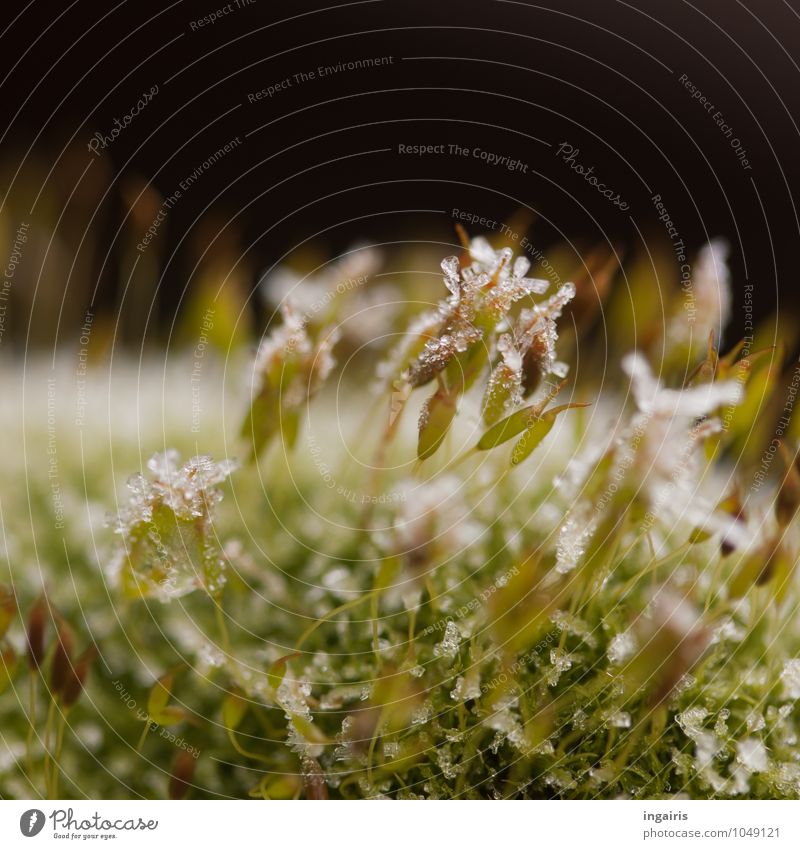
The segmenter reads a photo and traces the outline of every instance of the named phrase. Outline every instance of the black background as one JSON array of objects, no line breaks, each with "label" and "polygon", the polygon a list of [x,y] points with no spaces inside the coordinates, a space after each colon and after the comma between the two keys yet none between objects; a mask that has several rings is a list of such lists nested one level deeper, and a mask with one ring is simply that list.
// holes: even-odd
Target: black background
[{"label": "black background", "polygon": [[[166,262],[158,289],[161,320],[166,323],[177,307],[198,241],[220,239],[233,226],[251,269],[264,269],[303,242],[334,255],[355,241],[454,240],[450,210],[455,207],[506,221],[525,206],[537,215],[537,238],[544,246],[566,238],[586,246],[607,240],[635,252],[664,235],[650,196],[660,194],[687,245],[696,247],[717,234],[729,239],[739,302],[744,281],[755,283],[757,313],[795,308],[799,225],[793,190],[798,183],[800,5],[794,0],[686,0],[498,2],[427,2],[396,0],[339,4],[253,2],[194,32],[190,23],[225,4],[202,2],[34,2],[19,10],[3,31],[4,196],[22,206],[44,183],[75,205],[82,190],[78,178],[89,163],[109,191],[92,195],[93,227],[112,260],[91,259],[100,304],[113,309],[121,283],[113,260],[119,248],[118,229],[125,214],[118,185],[134,173],[166,196],[201,162],[236,135],[244,143],[206,172],[175,208],[157,236]],[[399,143],[461,143],[521,159],[529,165],[528,174],[512,173],[470,157],[397,155]],[[392,65],[347,71],[292,87],[252,104],[246,95],[316,66],[389,55]],[[612,205],[554,155],[555,146],[566,140],[631,206],[625,213]],[[86,150],[92,134],[109,128],[155,83],[160,94],[99,158]],[[679,81],[685,73],[725,117],[752,167],[746,171],[715,121]],[[24,183],[31,162],[38,162],[37,179]]]}]

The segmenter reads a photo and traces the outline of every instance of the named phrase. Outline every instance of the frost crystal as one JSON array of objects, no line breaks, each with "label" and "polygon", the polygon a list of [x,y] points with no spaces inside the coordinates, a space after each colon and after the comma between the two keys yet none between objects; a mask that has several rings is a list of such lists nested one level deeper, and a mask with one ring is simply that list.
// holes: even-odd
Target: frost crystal
[{"label": "frost crystal", "polygon": [[730,521],[716,521],[711,507],[701,503],[696,494],[699,466],[695,450],[707,437],[721,430],[721,421],[709,416],[721,407],[738,404],[742,397],[742,387],[737,381],[721,381],[677,390],[665,389],[653,375],[647,362],[639,353],[632,353],[623,358],[623,368],[630,377],[632,389],[638,410],[632,421],[629,436],[635,470],[648,496],[652,513],[668,514],[674,519],[683,519],[713,531],[725,529],[729,533],[735,532]]},{"label": "frost crystal", "polygon": [[608,656],[611,662],[617,664],[621,664],[625,662],[633,655],[636,650],[636,642],[633,636],[630,632],[626,631],[618,634],[611,640],[608,651]]},{"label": "frost crystal", "polygon": [[703,723],[708,716],[708,712],[705,708],[697,707],[693,707],[676,716],[676,720],[686,735],[693,740],[697,740],[702,731]]},{"label": "frost crystal", "polygon": [[769,764],[766,749],[763,743],[759,740],[755,738],[749,737],[737,742],[736,746],[737,754],[737,760],[748,772],[755,773],[767,771]]},{"label": "frost crystal", "polygon": [[159,598],[166,602],[203,586],[210,595],[218,595],[225,583],[226,560],[213,525],[214,509],[224,496],[220,486],[236,466],[232,461],[215,462],[208,456],[195,456],[181,466],[178,453],[170,450],[153,456],[148,463],[149,477],[137,474],[128,483],[132,498],[116,519],[116,531],[122,540],[111,568],[121,576],[124,588],[133,595]]},{"label": "frost crystal", "polygon": [[281,305],[283,322],[260,343],[253,366],[251,407],[242,427],[242,436],[253,440],[254,454],[258,453],[280,429],[290,434],[297,430],[293,425],[303,407],[320,389],[336,365],[332,351],[341,334],[337,327],[313,328],[308,317],[301,317],[289,301]]},{"label": "frost crystal", "polygon": [[412,712],[411,721],[412,725],[422,725],[428,723],[433,716],[433,708],[428,704],[424,704],[417,708]]},{"label": "frost crystal", "polygon": [[453,700],[461,702],[479,698],[482,694],[480,684],[480,678],[478,666],[474,666],[463,676],[459,676],[453,689],[450,694]]},{"label": "frost crystal", "polygon": [[623,711],[614,711],[608,718],[608,723],[611,727],[627,729],[631,727],[632,721],[630,713]]},{"label": "frost crystal", "polygon": [[800,699],[800,659],[792,659],[786,662],[781,673],[781,679],[786,697],[793,699]]},{"label": "frost crystal", "polygon": [[697,767],[701,772],[712,765],[714,758],[720,749],[720,742],[716,735],[710,732],[704,731],[698,731],[693,738],[696,744],[695,755]]},{"label": "frost crystal", "polygon": [[[422,386],[441,373],[456,356],[482,341],[490,349],[496,344],[497,335],[508,330],[507,313],[517,301],[535,294],[543,294],[550,285],[547,281],[525,277],[531,266],[528,258],[520,257],[512,263],[513,254],[510,247],[495,251],[487,240],[479,237],[470,242],[470,264],[462,269],[457,256],[444,258],[441,267],[449,297],[438,304],[437,309],[419,318],[410,329],[406,339],[378,369],[382,381],[394,381],[400,377],[411,387]],[[543,374],[554,366],[555,321],[566,303],[574,296],[573,284],[566,284],[547,302],[523,313],[526,319],[505,342],[496,346],[502,360],[494,377],[494,385],[510,384],[507,402],[512,407],[516,402],[523,359],[534,344],[540,346]],[[558,364],[558,372],[564,373],[565,366]]]},{"label": "frost crystal", "polygon": [[561,574],[565,574],[575,569],[585,552],[587,544],[591,538],[596,528],[594,522],[590,520],[580,520],[575,517],[568,517],[560,529],[556,552],[556,571]]},{"label": "frost crystal", "polygon": [[550,616],[551,620],[560,630],[577,637],[579,637],[590,647],[595,647],[597,644],[597,639],[588,623],[576,616],[566,611],[561,610],[557,610]]},{"label": "frost crystal", "polygon": [[461,638],[461,634],[458,628],[454,622],[450,619],[447,623],[442,641],[434,647],[434,654],[438,657],[453,658],[458,651]]},{"label": "frost crystal", "polygon": [[552,687],[557,685],[562,673],[567,671],[572,667],[574,658],[568,653],[560,649],[552,649],[550,653],[550,661],[553,668],[549,670],[546,676],[548,684]]}]

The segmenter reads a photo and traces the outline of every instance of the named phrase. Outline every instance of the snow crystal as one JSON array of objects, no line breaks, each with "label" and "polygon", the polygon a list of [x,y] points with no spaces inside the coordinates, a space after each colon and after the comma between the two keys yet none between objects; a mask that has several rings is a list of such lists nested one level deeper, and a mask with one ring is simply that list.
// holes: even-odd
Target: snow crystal
[{"label": "snow crystal", "polygon": [[676,716],[676,720],[681,728],[688,737],[696,740],[702,732],[702,726],[704,721],[708,715],[708,710],[701,707],[693,707]]},{"label": "snow crystal", "polygon": [[720,750],[720,742],[716,735],[710,732],[704,731],[698,731],[693,738],[696,744],[695,755],[696,762],[698,769],[702,771],[710,767],[713,762],[714,758]]},{"label": "snow crystal", "polygon": [[434,647],[434,652],[435,656],[440,657],[453,658],[458,651],[461,639],[461,634],[454,621],[450,620],[447,623],[442,641]]},{"label": "snow crystal", "polygon": [[786,662],[781,673],[781,678],[786,696],[792,699],[800,699],[800,659],[792,659]]},{"label": "snow crystal", "polygon": [[589,647],[595,647],[598,642],[588,623],[575,615],[563,610],[557,610],[552,613],[550,618],[553,623],[559,630],[564,631],[571,635],[581,638]]},{"label": "snow crystal", "polygon": [[446,286],[453,295],[458,296],[460,292],[460,265],[457,256],[450,256],[442,260],[441,265],[442,270],[445,276],[444,278]]},{"label": "snow crystal", "polygon": [[458,677],[454,688],[450,694],[451,698],[456,701],[461,702],[480,698],[481,694],[481,690],[478,675],[471,671],[469,675]]},{"label": "snow crystal", "polygon": [[728,728],[727,721],[730,716],[730,711],[727,709],[721,709],[715,722],[714,729],[715,734],[722,736],[727,735],[729,730]]},{"label": "snow crystal", "polygon": [[644,357],[637,351],[623,357],[622,368],[631,379],[633,392],[637,405],[641,412],[670,417],[678,417],[693,420],[709,414],[721,406],[738,404],[742,396],[742,388],[739,382],[733,380],[710,383],[683,389],[665,389],[653,375],[649,365]]},{"label": "snow crystal", "polygon": [[746,722],[748,731],[755,732],[762,730],[766,727],[766,722],[763,714],[758,711],[754,710],[747,715]]},{"label": "snow crystal", "polygon": [[626,729],[631,727],[632,721],[631,714],[627,712],[618,710],[613,712],[607,719],[608,724],[612,727]]},{"label": "snow crystal", "polygon": [[548,684],[552,687],[556,686],[562,673],[567,671],[572,667],[574,658],[569,653],[557,648],[550,651],[550,661],[553,668],[548,671],[546,676]]},{"label": "snow crystal", "polygon": [[747,770],[752,773],[764,772],[768,769],[769,763],[765,746],[761,741],[755,738],[749,737],[737,742],[736,746],[737,754],[737,761]]},{"label": "snow crystal", "polygon": [[630,632],[626,631],[615,635],[611,641],[608,650],[608,656],[611,662],[617,664],[622,664],[632,656],[636,650],[636,642],[633,636]]},{"label": "snow crystal", "polygon": [[568,517],[560,529],[556,551],[556,571],[561,574],[565,574],[575,569],[585,552],[587,544],[595,530],[595,525],[593,521],[580,521],[573,517]]},{"label": "snow crystal", "polygon": [[412,711],[411,720],[412,725],[420,725],[428,723],[433,718],[433,708],[428,704],[423,704]]},{"label": "snow crystal", "polygon": [[513,276],[516,278],[524,278],[530,268],[530,262],[526,256],[519,256],[515,261],[513,267]]}]

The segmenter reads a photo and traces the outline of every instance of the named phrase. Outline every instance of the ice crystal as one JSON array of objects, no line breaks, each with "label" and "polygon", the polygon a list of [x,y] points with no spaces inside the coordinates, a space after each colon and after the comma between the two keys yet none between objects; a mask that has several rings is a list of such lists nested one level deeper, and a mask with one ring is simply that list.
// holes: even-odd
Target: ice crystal
[{"label": "ice crystal", "polygon": [[762,742],[756,738],[750,737],[738,741],[736,745],[737,760],[748,772],[755,773],[767,771],[769,764],[766,748]]},{"label": "ice crystal", "polygon": [[781,673],[781,679],[785,695],[789,698],[794,699],[800,699],[800,659],[791,659],[786,662]]},{"label": "ice crystal", "polygon": [[608,715],[607,723],[612,727],[626,729],[631,728],[632,721],[631,714],[625,711],[617,710]]},{"label": "ice crystal", "polygon": [[760,711],[754,710],[747,715],[746,719],[747,729],[752,733],[763,730],[766,726],[766,722],[763,715]]},{"label": "ice crystal", "polygon": [[561,630],[573,636],[579,637],[589,647],[594,648],[597,644],[597,638],[588,622],[566,611],[560,610],[556,610],[550,617],[551,621]]},{"label": "ice crystal", "polygon": [[676,716],[676,720],[686,735],[695,741],[702,732],[703,724],[708,715],[708,710],[701,707],[692,707],[681,713]]},{"label": "ice crystal", "polygon": [[729,731],[727,721],[730,717],[730,711],[727,709],[720,710],[714,725],[714,733],[722,737],[726,736]]},{"label": "ice crystal", "polygon": [[411,721],[412,725],[423,725],[429,722],[433,716],[433,710],[430,704],[424,704],[414,709],[411,716]]},{"label": "ice crystal", "polygon": [[721,744],[717,736],[713,733],[706,731],[697,731],[693,738],[696,744],[695,753],[696,764],[699,771],[703,771],[712,765],[715,757],[720,750]]},{"label": "ice crystal", "polygon": [[551,374],[560,378],[566,377],[568,370],[567,364],[556,360],[556,345],[558,336],[556,323],[564,308],[575,297],[575,286],[571,283],[566,283],[545,302],[521,311],[514,332],[515,341],[522,356],[525,386],[528,391],[535,389],[539,382]]},{"label": "ice crystal", "polygon": [[652,511],[677,519],[682,518],[712,530],[723,530],[733,534],[730,521],[713,515],[713,508],[702,503],[698,497],[696,484],[699,470],[696,449],[709,436],[720,431],[722,426],[720,420],[707,417],[722,407],[739,404],[742,397],[742,386],[735,381],[720,381],[682,389],[665,389],[655,377],[645,359],[637,352],[623,358],[623,368],[630,377],[638,412],[632,420],[629,437],[633,450],[634,468],[647,493]]},{"label": "ice crystal", "polygon": [[583,519],[576,515],[568,517],[560,529],[556,551],[556,571],[560,573],[565,574],[574,570],[585,553],[586,547],[596,528],[596,523],[592,520]]},{"label": "ice crystal", "polygon": [[128,483],[131,495],[128,505],[121,511],[116,521],[120,542],[112,568],[121,577],[124,587],[130,594],[156,597],[168,601],[203,586],[212,596],[218,595],[225,583],[226,560],[213,526],[215,508],[223,498],[221,485],[236,466],[232,461],[215,462],[208,456],[196,456],[181,464],[177,451],[169,450],[151,458],[148,464],[149,476],[136,475]]},{"label": "ice crystal", "polygon": [[501,360],[492,371],[486,392],[484,406],[484,418],[487,424],[493,424],[503,414],[518,406],[522,399],[523,361],[522,356],[510,334],[502,334],[497,343],[497,349],[501,356]]},{"label": "ice crystal", "polygon": [[[508,312],[517,301],[535,294],[544,294],[549,282],[526,277],[531,263],[522,256],[512,263],[513,252],[507,247],[496,252],[485,239],[478,237],[470,243],[470,264],[462,269],[457,256],[446,257],[441,264],[444,282],[450,296],[439,303],[437,309],[423,316],[410,328],[407,340],[397,348],[379,371],[383,379],[393,380],[401,374],[411,386],[421,386],[443,371],[456,356],[465,352],[473,345],[480,342],[488,346],[494,344],[493,338],[501,333]],[[502,359],[494,379],[495,384],[504,385],[507,380],[513,385],[518,381],[523,358],[537,335],[544,333],[547,337],[544,343],[548,371],[553,362],[554,322],[569,297],[570,290],[566,284],[549,302],[529,315],[529,326],[517,341],[519,348],[515,349],[510,337],[497,348]],[[424,342],[422,351],[413,357],[409,355],[420,342]],[[513,405],[516,394],[512,390],[508,404]]]},{"label": "ice crystal", "polygon": [[296,436],[298,418],[303,407],[320,389],[329,376],[335,365],[333,349],[340,337],[340,330],[334,326],[314,328],[308,317],[301,316],[289,300],[281,304],[282,323],[260,342],[253,366],[251,406],[241,428],[241,435],[253,441],[253,454],[257,455],[279,430],[283,431],[290,448]]},{"label": "ice crystal", "polygon": [[466,674],[458,677],[454,688],[450,694],[452,699],[459,702],[463,702],[479,698],[482,693],[480,685],[480,676],[478,666],[473,666]]},{"label": "ice crystal", "polygon": [[449,620],[446,625],[444,635],[442,641],[434,647],[434,653],[437,657],[454,658],[460,646],[461,634],[455,622]]},{"label": "ice crystal", "polygon": [[460,765],[453,763],[453,756],[449,746],[441,746],[436,753],[437,763],[443,774],[446,778],[451,780],[457,777],[461,770]]},{"label": "ice crystal", "polygon": [[617,664],[622,664],[632,657],[636,650],[636,641],[632,633],[625,631],[614,636],[611,641],[608,650],[608,656],[611,662]]},{"label": "ice crystal", "polygon": [[552,649],[550,653],[550,661],[553,667],[547,672],[546,677],[548,685],[552,687],[557,685],[562,674],[572,668],[574,657],[568,653],[560,649]]}]

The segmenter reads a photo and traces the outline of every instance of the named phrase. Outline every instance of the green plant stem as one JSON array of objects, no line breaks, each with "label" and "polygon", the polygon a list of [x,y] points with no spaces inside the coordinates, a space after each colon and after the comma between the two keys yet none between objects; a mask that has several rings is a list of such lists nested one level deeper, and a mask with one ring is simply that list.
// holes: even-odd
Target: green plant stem
[{"label": "green plant stem", "polygon": [[51,746],[52,726],[54,718],[56,705],[55,700],[51,695],[51,699],[48,711],[45,730],[44,748],[45,750],[44,765],[45,794],[48,798],[52,798],[51,789],[51,770],[50,768],[52,759]]},{"label": "green plant stem", "polygon": [[141,753],[143,749],[145,741],[150,730],[151,721],[148,717],[145,722],[145,726],[136,746],[136,752]]},{"label": "green plant stem", "polygon": [[215,616],[220,633],[223,648],[227,656],[231,656],[231,648],[230,637],[223,609],[220,601],[214,600]]},{"label": "green plant stem", "polygon": [[33,751],[33,738],[36,721],[36,680],[37,670],[31,670],[29,676],[29,724],[26,739],[26,757],[28,777],[29,782],[32,787],[34,782]]},{"label": "green plant stem", "polygon": [[227,730],[231,743],[236,751],[244,757],[268,764],[272,763],[270,758],[248,750],[241,746],[237,740],[233,729],[228,728]]},{"label": "green plant stem", "polygon": [[299,651],[301,647],[310,636],[322,625],[338,614],[357,606],[382,592],[382,588],[378,588],[372,590],[357,598],[344,603],[333,609],[310,625],[301,635],[294,647],[295,651]]},{"label": "green plant stem", "polygon": [[58,798],[61,769],[61,756],[66,725],[66,717],[64,713],[60,711],[56,741],[55,758],[52,777],[52,790],[53,798]]}]

